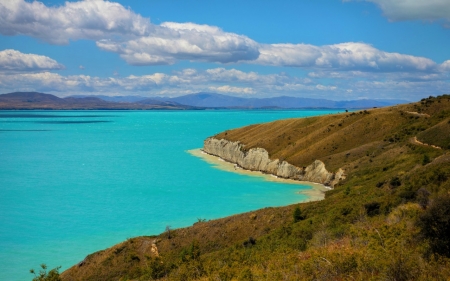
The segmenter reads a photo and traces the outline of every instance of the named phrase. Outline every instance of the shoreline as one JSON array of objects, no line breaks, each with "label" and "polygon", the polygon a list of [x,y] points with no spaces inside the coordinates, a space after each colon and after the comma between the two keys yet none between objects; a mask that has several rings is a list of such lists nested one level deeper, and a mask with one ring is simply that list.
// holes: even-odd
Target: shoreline
[{"label": "shoreline", "polygon": [[325,191],[331,190],[322,184],[304,181],[299,181],[290,179],[286,179],[278,177],[274,175],[262,173],[263,172],[257,171],[247,170],[240,167],[237,164],[229,162],[217,156],[206,153],[202,149],[198,148],[185,151],[193,156],[197,157],[210,164],[214,168],[229,172],[237,173],[243,175],[260,177],[267,181],[284,183],[289,184],[295,184],[305,186],[305,185],[310,187],[310,189],[297,191],[299,192],[296,193],[305,195],[309,198],[301,201],[297,203],[302,203],[306,202],[323,200],[325,197]]}]

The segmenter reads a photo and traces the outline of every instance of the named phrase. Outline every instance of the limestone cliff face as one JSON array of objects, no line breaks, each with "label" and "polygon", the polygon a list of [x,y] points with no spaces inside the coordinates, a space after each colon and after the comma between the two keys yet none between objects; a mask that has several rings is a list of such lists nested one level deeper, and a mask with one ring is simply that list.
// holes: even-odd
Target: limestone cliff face
[{"label": "limestone cliff face", "polygon": [[335,173],[328,172],[325,167],[324,163],[319,160],[314,161],[312,164],[304,168],[297,167],[285,161],[271,160],[267,151],[262,148],[253,148],[247,151],[243,150],[243,145],[239,142],[234,142],[222,139],[209,138],[204,141],[203,150],[207,153],[220,157],[225,160],[236,164],[245,169],[272,174],[283,178],[307,181],[324,184],[333,187],[339,180],[344,178],[344,172],[341,168]]}]

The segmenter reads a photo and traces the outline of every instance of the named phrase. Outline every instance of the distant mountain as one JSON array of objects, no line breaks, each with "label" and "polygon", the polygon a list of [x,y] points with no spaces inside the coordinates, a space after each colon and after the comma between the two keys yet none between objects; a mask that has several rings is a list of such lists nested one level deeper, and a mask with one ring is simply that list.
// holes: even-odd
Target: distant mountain
[{"label": "distant mountain", "polygon": [[133,103],[147,99],[146,97],[138,96],[115,96],[97,95],[73,95],[68,97],[79,98],[86,98],[91,97],[96,98],[107,101],[112,102],[120,102]]},{"label": "distant mountain", "polygon": [[407,101],[393,100],[367,100],[333,101],[332,100],[303,98],[283,96],[271,98],[243,98],[211,93],[203,93],[191,94],[173,98],[167,98],[157,97],[147,98],[139,96],[119,96],[113,97],[101,95],[96,96],[90,95],[79,95],[60,98],[53,95],[35,92],[17,92],[0,95],[0,109],[194,109],[217,108],[239,108],[246,109],[269,108],[284,108],[288,109],[305,108],[334,108],[349,109],[381,107],[402,103],[407,103]]},{"label": "distant mountain", "polygon": [[382,107],[402,103],[407,103],[407,101],[391,100],[371,100],[365,99],[361,100],[339,101],[335,101],[323,99],[319,99],[303,98],[283,96],[271,98],[246,98],[234,97],[220,94],[200,92],[202,93],[193,94],[172,98],[151,98],[155,100],[166,101],[170,101],[185,105],[204,107],[221,108],[349,108],[347,109],[361,108]]},{"label": "distant mountain", "polygon": [[168,101],[157,99],[152,98],[148,98],[143,100],[141,100],[136,102],[140,104],[155,105],[173,106],[185,106],[185,105],[172,101]]},{"label": "distant mountain", "polygon": [[144,103],[110,102],[93,96],[81,97],[74,97],[60,98],[53,95],[35,92],[14,92],[0,95],[0,109],[67,109],[82,110],[99,109],[126,110],[169,109],[195,109],[191,106],[179,105],[171,105],[174,103],[166,102],[157,101],[158,104]]}]

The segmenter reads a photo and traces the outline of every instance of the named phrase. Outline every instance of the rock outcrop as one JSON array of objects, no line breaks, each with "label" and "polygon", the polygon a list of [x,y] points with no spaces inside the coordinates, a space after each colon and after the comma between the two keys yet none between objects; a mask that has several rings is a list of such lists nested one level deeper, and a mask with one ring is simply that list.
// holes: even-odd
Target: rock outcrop
[{"label": "rock outcrop", "polygon": [[205,140],[203,150],[207,153],[220,157],[225,160],[234,163],[243,168],[249,170],[262,172],[275,175],[282,178],[313,182],[323,184],[332,187],[341,179],[345,179],[344,172],[341,168],[335,174],[327,171],[323,162],[319,160],[314,161],[312,164],[306,167],[302,168],[295,166],[285,161],[281,161],[278,159],[271,160],[267,151],[262,148],[253,148],[246,151],[240,142],[234,142],[223,139],[217,139],[212,137]]}]

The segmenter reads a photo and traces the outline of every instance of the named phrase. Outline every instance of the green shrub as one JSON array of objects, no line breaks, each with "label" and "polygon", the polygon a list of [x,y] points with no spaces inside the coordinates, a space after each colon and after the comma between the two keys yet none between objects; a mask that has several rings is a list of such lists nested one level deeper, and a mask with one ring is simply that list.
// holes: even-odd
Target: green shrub
[{"label": "green shrub", "polygon": [[380,203],[376,202],[372,202],[364,205],[365,211],[366,209],[366,214],[371,217],[379,214],[380,212]]},{"label": "green shrub", "polygon": [[423,157],[422,165],[425,165],[431,162],[430,158],[426,153]]},{"label": "green shrub", "polygon": [[34,274],[35,277],[31,280],[34,281],[60,281],[62,280],[60,277],[59,271],[60,267],[57,267],[47,272],[47,267],[45,264],[41,264],[41,269],[37,275],[34,269],[30,269],[30,273]]},{"label": "green shrub", "polygon": [[294,222],[298,222],[304,219],[304,216],[303,216],[300,208],[298,207],[296,207],[293,214]]},{"label": "green shrub", "polygon": [[449,257],[450,257],[450,195],[447,194],[441,197],[435,198],[426,211],[419,217],[418,224],[421,229],[422,236],[429,242],[431,250],[435,253]]},{"label": "green shrub", "polygon": [[401,186],[401,182],[399,178],[400,177],[393,177],[390,181],[390,186],[393,188]]}]

